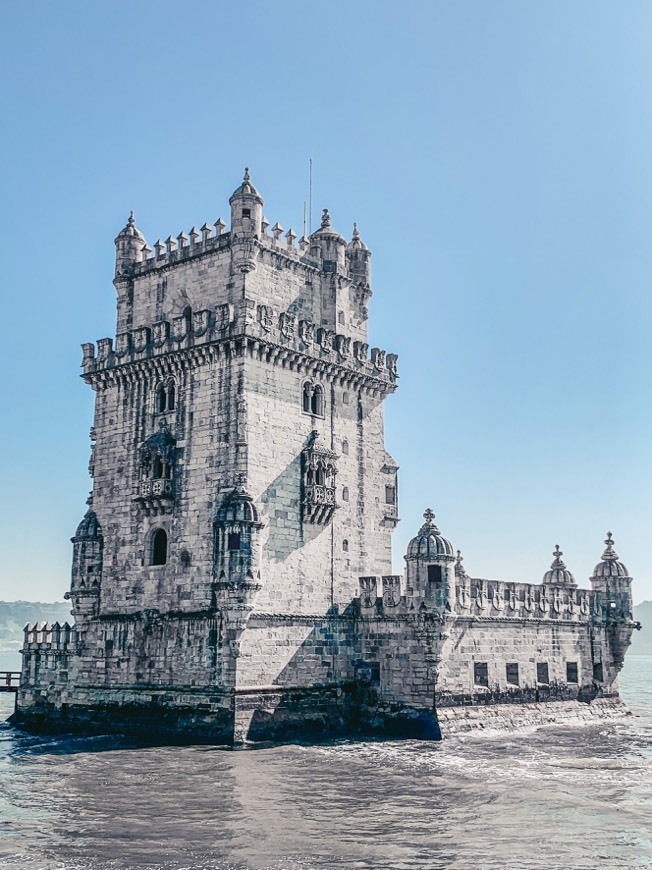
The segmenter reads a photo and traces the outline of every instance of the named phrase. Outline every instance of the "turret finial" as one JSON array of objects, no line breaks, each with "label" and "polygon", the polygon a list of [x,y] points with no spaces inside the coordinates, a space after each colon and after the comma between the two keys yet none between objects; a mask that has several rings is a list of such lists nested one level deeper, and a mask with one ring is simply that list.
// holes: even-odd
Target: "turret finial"
[{"label": "turret finial", "polygon": [[353,222],[353,232],[352,236],[353,240],[359,240],[360,236],[357,226],[357,222]]},{"label": "turret finial", "polygon": [[432,525],[433,523],[432,522],[435,516],[434,512],[429,508],[427,508],[423,515],[425,520],[428,525]]},{"label": "turret finial", "polygon": [[324,207],[321,222],[321,228],[327,228],[331,226],[330,216],[327,208]]},{"label": "turret finial", "polygon": [[553,552],[554,559],[551,568],[564,568],[566,567],[560,556],[564,555],[557,543]]},{"label": "turret finial", "polygon": [[608,561],[614,561],[618,560],[618,556],[613,547],[614,542],[611,531],[609,531],[606,538],[604,542],[606,546],[606,548],[602,556],[602,559]]},{"label": "turret finial", "polygon": [[250,182],[250,178],[249,169],[248,167],[245,167],[245,171],[243,179],[244,182]]},{"label": "turret finial", "polygon": [[128,224],[131,226],[135,226],[135,217],[134,210],[130,210],[130,215],[128,220]]}]

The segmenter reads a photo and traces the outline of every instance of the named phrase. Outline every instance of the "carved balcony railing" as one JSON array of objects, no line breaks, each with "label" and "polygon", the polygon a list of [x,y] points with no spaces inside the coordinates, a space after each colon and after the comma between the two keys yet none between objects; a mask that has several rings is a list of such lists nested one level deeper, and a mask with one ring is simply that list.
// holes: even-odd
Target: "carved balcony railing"
[{"label": "carved balcony railing", "polygon": [[173,499],[175,494],[174,480],[165,478],[141,481],[139,496],[142,499]]}]

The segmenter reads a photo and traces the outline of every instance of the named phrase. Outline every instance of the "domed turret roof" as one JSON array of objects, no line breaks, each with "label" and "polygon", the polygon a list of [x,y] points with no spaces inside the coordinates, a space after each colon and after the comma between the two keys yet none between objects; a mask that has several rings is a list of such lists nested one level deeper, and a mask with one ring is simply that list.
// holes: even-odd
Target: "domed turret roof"
[{"label": "domed turret roof", "polygon": [[347,251],[358,250],[366,252],[369,250],[365,243],[361,240],[359,232],[355,222],[353,225],[353,230],[352,239],[347,246]]},{"label": "domed turret roof", "polygon": [[425,522],[420,529],[418,533],[408,544],[406,559],[417,559],[428,561],[437,559],[451,561],[455,558],[452,544],[441,535],[440,531],[433,521],[435,515],[429,507],[424,513]]},{"label": "domed turret roof", "polygon": [[542,583],[547,584],[556,584],[577,585],[573,574],[567,568],[560,556],[564,555],[557,544],[553,553],[554,558],[550,569],[544,575]]},{"label": "domed turret roof", "polygon": [[102,537],[102,531],[95,512],[89,509],[82,520],[77,529],[73,542],[83,539],[96,539]]},{"label": "domed turret roof", "polygon": [[144,236],[136,226],[134,213],[132,209],[126,226],[121,231],[116,238],[116,243],[119,239],[126,238],[134,238],[144,242],[145,240]]},{"label": "domed turret roof", "polygon": [[236,198],[241,198],[252,197],[258,200],[262,206],[264,202],[260,194],[251,182],[249,170],[246,166],[242,184],[234,191],[229,200],[230,205]]},{"label": "domed turret roof", "polygon": [[346,241],[340,233],[331,226],[331,221],[328,209],[324,207],[321,222],[319,229],[312,233],[311,238],[329,237],[345,245],[346,245]]},{"label": "domed turret roof", "polygon": [[606,547],[602,555],[602,560],[595,566],[592,578],[629,577],[628,572],[623,563],[618,560],[618,556],[613,547],[614,542],[612,537],[612,533],[608,531],[607,536],[605,541]]}]

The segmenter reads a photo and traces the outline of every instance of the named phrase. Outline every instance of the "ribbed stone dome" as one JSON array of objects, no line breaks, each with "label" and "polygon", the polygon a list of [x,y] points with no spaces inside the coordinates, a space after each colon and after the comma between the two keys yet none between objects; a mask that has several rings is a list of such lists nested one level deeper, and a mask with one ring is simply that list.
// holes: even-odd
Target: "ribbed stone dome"
[{"label": "ribbed stone dome", "polygon": [[131,211],[127,224],[121,231],[116,238],[116,243],[119,239],[132,237],[144,242],[145,240],[143,235],[136,226],[134,212]]},{"label": "ribbed stone dome", "polygon": [[435,515],[429,507],[424,514],[425,522],[417,534],[408,544],[406,559],[418,559],[426,561],[440,559],[453,561],[455,557],[452,544],[441,535],[440,531],[433,521]]},{"label": "ribbed stone dome", "polygon": [[564,555],[557,544],[553,553],[554,559],[549,570],[544,574],[543,581],[544,584],[556,584],[577,585],[573,574],[567,568],[560,556]]},{"label": "ribbed stone dome", "polygon": [[618,560],[618,556],[613,547],[613,540],[611,532],[608,532],[605,542],[606,548],[602,555],[602,561],[595,566],[593,574],[593,578],[628,577],[629,575],[627,570],[623,563]]},{"label": "ribbed stone dome", "polygon": [[361,239],[359,233],[356,222],[353,225],[353,233],[351,242],[347,246],[347,251],[360,250],[366,252],[369,250],[365,243]]},{"label": "ribbed stone dome", "polygon": [[223,523],[249,523],[260,527],[260,524],[257,509],[251,496],[247,494],[242,487],[238,487],[231,492],[225,499],[218,511],[216,517],[217,521]]},{"label": "ribbed stone dome", "polygon": [[331,221],[328,209],[324,208],[322,213],[321,226],[309,237],[312,238],[328,237],[333,240],[346,246],[346,241],[340,233],[331,226]]},{"label": "ribbed stone dome", "polygon": [[102,536],[101,528],[94,511],[88,510],[78,527],[73,541],[83,539],[94,539],[101,538]]}]

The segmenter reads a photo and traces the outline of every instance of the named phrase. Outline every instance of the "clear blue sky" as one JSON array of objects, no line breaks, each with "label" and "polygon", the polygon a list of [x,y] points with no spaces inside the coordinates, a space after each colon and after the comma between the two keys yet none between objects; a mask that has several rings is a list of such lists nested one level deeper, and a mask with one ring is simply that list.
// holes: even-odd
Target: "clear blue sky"
[{"label": "clear blue sky", "polygon": [[400,389],[386,404],[387,445],[399,464],[401,522],[393,540],[397,565],[428,504],[474,576],[539,581],[558,542],[569,567],[583,585],[601,554],[606,530],[613,531],[618,552],[635,579],[635,599],[652,598],[651,426],[652,220],[652,6],[649,2],[450,0],[446,2],[199,3],[61,2],[2,3],[0,10],[2,325],[2,489],[0,598],[59,599],[68,586],[72,535],[85,509],[92,391],[78,378],[81,342],[115,334],[114,240],[132,207],[149,242],[228,215],[228,197],[249,165],[271,221],[300,230],[310,156],[314,163],[314,215],[328,205],[335,228],[349,235],[354,219],[373,254],[372,343],[399,353]]}]

